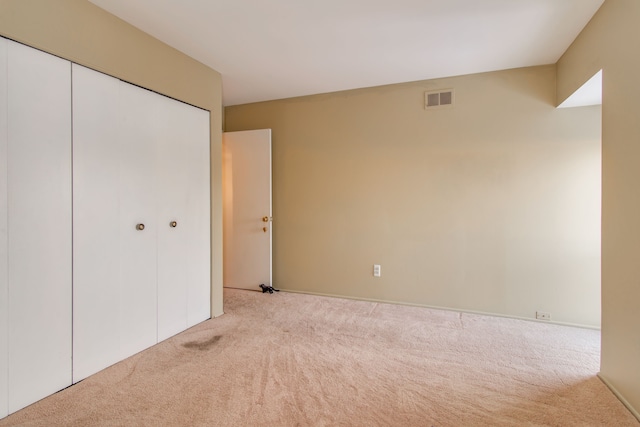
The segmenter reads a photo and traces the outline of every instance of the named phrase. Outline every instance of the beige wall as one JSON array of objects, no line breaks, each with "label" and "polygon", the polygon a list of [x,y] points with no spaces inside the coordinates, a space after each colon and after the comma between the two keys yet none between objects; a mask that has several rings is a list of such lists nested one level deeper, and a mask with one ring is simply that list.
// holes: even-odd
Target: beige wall
[{"label": "beige wall", "polygon": [[211,111],[212,263],[212,315],[222,315],[222,220],[221,177],[221,77],[219,73],[201,64],[122,21],[85,0],[1,0],[0,5],[0,35],[15,40],[144,87]]},{"label": "beige wall", "polygon": [[603,70],[602,192],[602,344],[601,375],[640,418],[640,311],[638,305],[640,298],[640,162],[640,72],[640,57],[638,53],[640,42],[640,2],[636,0],[606,0],[598,12],[558,63],[558,100],[562,101],[588,77],[599,69]]},{"label": "beige wall", "polygon": [[[226,131],[273,128],[274,242],[274,286],[289,290],[410,303],[533,318],[537,309],[550,312],[554,321],[593,326],[600,325],[600,107],[555,110],[556,67],[551,65],[229,107],[225,108]],[[424,91],[455,88],[456,108],[433,111],[423,110]],[[372,278],[372,264],[382,264],[382,278]]]}]

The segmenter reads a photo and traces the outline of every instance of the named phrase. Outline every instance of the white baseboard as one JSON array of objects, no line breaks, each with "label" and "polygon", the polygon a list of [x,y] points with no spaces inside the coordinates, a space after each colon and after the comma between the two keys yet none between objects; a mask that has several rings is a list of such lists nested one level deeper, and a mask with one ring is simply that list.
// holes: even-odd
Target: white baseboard
[{"label": "white baseboard", "polygon": [[597,375],[600,379],[614,394],[627,408],[640,422],[640,414],[620,393],[610,382],[600,373]]},{"label": "white baseboard", "polygon": [[436,306],[398,301],[357,297],[333,294],[294,290],[279,288],[279,290],[286,292],[321,296],[373,302],[382,303],[393,304],[433,309],[466,313],[523,320],[542,323],[576,327],[585,329],[600,330],[602,329],[596,326],[577,324],[566,322],[548,321],[525,317],[497,313],[478,311],[447,307]]}]

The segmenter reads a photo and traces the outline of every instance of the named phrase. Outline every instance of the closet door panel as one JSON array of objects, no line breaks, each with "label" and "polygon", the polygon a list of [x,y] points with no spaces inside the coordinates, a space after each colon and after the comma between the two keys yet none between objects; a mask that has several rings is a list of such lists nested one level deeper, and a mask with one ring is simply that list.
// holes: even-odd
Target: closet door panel
[{"label": "closet door panel", "polygon": [[9,327],[8,345],[9,383],[9,412],[13,412],[71,384],[71,300],[71,75],[69,62],[13,42],[8,42],[8,179]]},{"label": "closet door panel", "polygon": [[191,106],[192,111],[188,116],[185,127],[189,132],[187,153],[189,157],[187,162],[190,166],[187,175],[188,179],[189,197],[187,201],[187,209],[188,239],[187,250],[188,316],[187,326],[190,327],[211,317],[210,302],[211,271],[210,190],[210,129],[209,112]]},{"label": "closet door panel", "polygon": [[0,419],[8,415],[8,284],[7,217],[7,117],[8,112],[7,93],[7,48],[8,41],[0,37]]},{"label": "closet door panel", "polygon": [[73,63],[73,187],[74,197],[73,274],[74,278],[73,295],[73,381],[77,382],[120,360],[120,297],[119,188],[120,170],[119,117],[119,80]]},{"label": "closet door panel", "polygon": [[[120,83],[120,180],[119,184],[120,202],[120,264],[121,268],[120,317],[121,357],[125,358],[155,344],[157,340],[157,269],[156,250],[158,229],[156,215],[156,143],[154,130],[158,124],[157,115],[157,94],[126,83]],[[143,225],[145,229],[141,230],[136,228],[138,224]]]},{"label": "closet door panel", "polygon": [[189,197],[188,176],[190,167],[187,144],[189,136],[184,117],[188,112],[189,105],[164,97],[159,97],[159,109],[158,116],[160,123],[157,130],[158,170],[157,180],[158,186],[158,341],[163,340],[187,329],[187,231],[189,227],[186,211]]}]

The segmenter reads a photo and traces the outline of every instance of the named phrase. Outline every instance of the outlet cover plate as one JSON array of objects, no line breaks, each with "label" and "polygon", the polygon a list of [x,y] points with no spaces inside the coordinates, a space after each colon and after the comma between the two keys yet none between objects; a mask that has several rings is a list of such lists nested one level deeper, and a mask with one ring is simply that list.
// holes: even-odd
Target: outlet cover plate
[{"label": "outlet cover plate", "polygon": [[541,320],[543,320],[547,321],[551,320],[551,314],[548,312],[536,311],[536,319]]},{"label": "outlet cover plate", "polygon": [[380,277],[381,275],[381,266],[377,264],[374,264],[373,269],[373,276],[376,277]]}]

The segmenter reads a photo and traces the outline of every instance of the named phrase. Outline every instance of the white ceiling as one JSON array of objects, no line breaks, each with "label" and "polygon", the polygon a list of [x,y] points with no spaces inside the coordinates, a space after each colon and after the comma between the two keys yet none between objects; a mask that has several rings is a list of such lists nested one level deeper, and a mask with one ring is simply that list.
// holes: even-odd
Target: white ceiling
[{"label": "white ceiling", "polygon": [[555,63],[605,0],[89,0],[95,4],[221,73],[223,78],[223,104],[232,105],[357,88],[529,66]]},{"label": "white ceiling", "polygon": [[586,82],[564,101],[557,108],[566,108],[583,106],[598,105],[602,105],[602,70],[600,70]]}]

